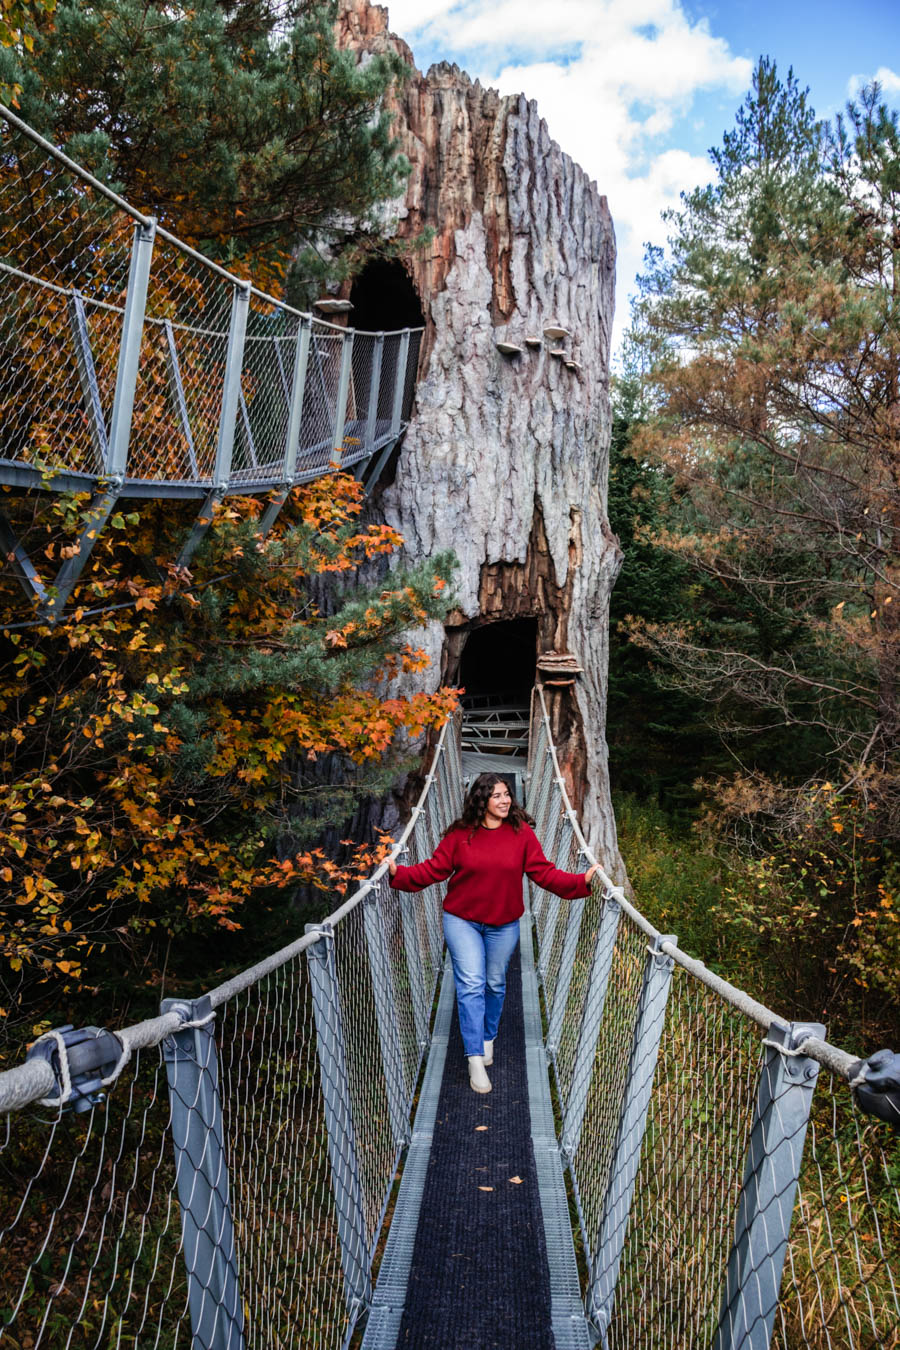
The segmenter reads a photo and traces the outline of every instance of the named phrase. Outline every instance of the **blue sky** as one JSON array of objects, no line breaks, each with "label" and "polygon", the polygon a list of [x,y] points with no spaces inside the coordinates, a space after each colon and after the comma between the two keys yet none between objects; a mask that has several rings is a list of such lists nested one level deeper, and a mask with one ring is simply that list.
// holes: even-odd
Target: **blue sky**
[{"label": "blue sky", "polygon": [[818,116],[833,116],[860,82],[880,73],[889,102],[900,108],[900,0],[683,0],[388,0],[391,27],[409,42],[421,70],[439,59],[451,60],[504,93],[522,92],[536,100],[554,138],[587,170],[610,200],[619,246],[617,333],[627,321],[627,303],[646,241],[665,242],[660,210],[677,203],[679,193],[709,179],[711,172],[706,152],[730,125],[748,86],[751,69],[760,53],[774,57],[784,74],[792,64],[799,80],[809,87]]}]

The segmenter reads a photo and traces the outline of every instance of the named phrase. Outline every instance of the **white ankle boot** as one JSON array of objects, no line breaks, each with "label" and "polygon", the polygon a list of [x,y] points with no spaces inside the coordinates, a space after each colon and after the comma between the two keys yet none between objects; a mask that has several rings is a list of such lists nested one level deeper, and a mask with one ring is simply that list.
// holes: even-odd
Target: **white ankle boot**
[{"label": "white ankle boot", "polygon": [[484,1053],[483,1057],[484,1065],[487,1067],[491,1066],[493,1062],[493,1040],[484,1040]]},{"label": "white ankle boot", "polygon": [[485,1060],[483,1055],[472,1055],[467,1057],[469,1070],[470,1086],[474,1091],[481,1093],[488,1093],[493,1089],[485,1069]]}]

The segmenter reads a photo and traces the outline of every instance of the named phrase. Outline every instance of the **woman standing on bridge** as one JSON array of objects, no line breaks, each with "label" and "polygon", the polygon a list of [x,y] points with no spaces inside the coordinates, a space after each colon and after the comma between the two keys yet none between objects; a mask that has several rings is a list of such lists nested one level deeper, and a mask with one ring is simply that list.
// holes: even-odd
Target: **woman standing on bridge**
[{"label": "woman standing on bridge", "polygon": [[498,1028],[505,995],[507,968],[519,938],[519,919],[524,912],[523,876],[565,900],[588,896],[596,865],[583,874],[562,872],[546,859],[532,828],[534,821],[511,797],[506,782],[497,774],[483,773],[473,782],[466,796],[461,816],[449,826],[432,857],[409,867],[389,861],[392,887],[413,893],[449,878],[443,916],[444,932],[453,967],[461,1032],[469,1067],[470,1086],[477,1092],[488,1093],[492,1087],[485,1069],[493,1062],[493,1044]]}]

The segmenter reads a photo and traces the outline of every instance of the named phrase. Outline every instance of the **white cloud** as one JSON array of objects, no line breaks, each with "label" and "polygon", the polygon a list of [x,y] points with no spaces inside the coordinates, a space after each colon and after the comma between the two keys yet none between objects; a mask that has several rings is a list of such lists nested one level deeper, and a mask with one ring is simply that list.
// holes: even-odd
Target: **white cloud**
[{"label": "white cloud", "polygon": [[863,86],[873,80],[877,81],[881,87],[882,93],[887,99],[900,95],[900,75],[888,67],[882,66],[872,75],[855,75],[850,78],[847,85],[848,93],[851,98],[855,97]]},{"label": "white cloud", "polygon": [[726,42],[711,33],[706,21],[691,22],[677,0],[551,0],[390,0],[390,26],[408,40],[419,60],[424,51],[463,63],[473,76],[510,94],[522,92],[536,100],[555,140],[588,172],[608,198],[616,227],[619,253],[617,330],[621,331],[645,241],[662,242],[661,210],[677,202],[680,191],[711,178],[709,161],[665,143],[678,120],[690,113],[696,96],[715,92],[738,96],[749,84],[752,63],[731,53]]}]

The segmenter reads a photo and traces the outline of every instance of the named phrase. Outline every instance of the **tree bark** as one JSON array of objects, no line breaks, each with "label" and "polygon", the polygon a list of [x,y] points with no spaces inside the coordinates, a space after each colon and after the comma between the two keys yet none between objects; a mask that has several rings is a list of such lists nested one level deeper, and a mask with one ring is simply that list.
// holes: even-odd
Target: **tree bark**
[{"label": "tree bark", "polygon": [[[434,239],[404,259],[427,316],[415,405],[391,480],[376,496],[376,511],[404,535],[406,556],[414,560],[452,547],[461,565],[450,629],[434,623],[424,643],[433,661],[426,680],[452,676],[466,630],[485,623],[522,616],[537,619],[538,651],[572,651],[583,671],[572,686],[553,691],[554,722],[562,740],[563,767],[583,816],[585,831],[608,870],[623,877],[610,799],[605,732],[609,598],[622,557],[605,512],[610,435],[609,352],[614,300],[615,241],[606,198],[551,138],[534,102],[484,89],[456,67],[442,62],[423,75],[416,71],[396,100],[396,134],[412,168],[403,201],[389,204],[390,228],[398,239],[414,240],[430,227]],[[412,67],[412,53],[388,29],[386,11],[363,0],[343,0],[339,22],[340,40],[362,52],[399,51]],[[570,331],[569,339],[525,346],[553,322]],[[495,345],[502,340],[524,347],[521,355],[503,356]],[[552,350],[561,348],[579,368],[570,369]]]}]

